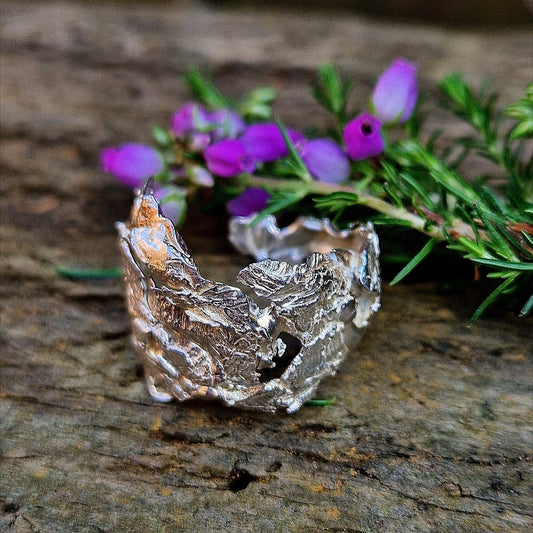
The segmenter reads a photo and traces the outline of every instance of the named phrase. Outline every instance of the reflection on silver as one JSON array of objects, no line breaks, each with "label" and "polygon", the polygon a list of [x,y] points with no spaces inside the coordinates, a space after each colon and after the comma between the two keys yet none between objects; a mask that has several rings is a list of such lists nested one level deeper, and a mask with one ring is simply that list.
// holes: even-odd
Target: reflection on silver
[{"label": "reflection on silver", "polygon": [[322,377],[333,375],[349,349],[358,342],[370,318],[379,308],[380,289],[378,238],[370,224],[347,231],[336,231],[328,222],[303,217],[287,228],[279,230],[272,216],[251,227],[247,218],[234,218],[230,224],[230,239],[239,251],[253,255],[260,261],[242,269],[237,278],[240,288],[209,280],[202,277],[183,240],[170,221],[161,214],[157,202],[150,193],[140,193],[135,200],[129,224],[117,223],[123,255],[128,305],[131,319],[133,344],[144,365],[148,388],[153,398],[162,401],[202,398],[217,399],[227,405],[268,412],[284,409],[291,414],[313,395]]}]

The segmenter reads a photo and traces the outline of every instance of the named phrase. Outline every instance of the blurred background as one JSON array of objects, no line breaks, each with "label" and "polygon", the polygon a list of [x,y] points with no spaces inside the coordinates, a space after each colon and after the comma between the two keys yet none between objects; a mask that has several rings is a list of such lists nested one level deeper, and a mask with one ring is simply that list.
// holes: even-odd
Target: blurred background
[{"label": "blurred background", "polygon": [[[107,263],[115,264],[119,258],[104,254],[116,249],[114,222],[128,216],[132,192],[98,168],[101,148],[131,141],[149,143],[153,125],[167,126],[174,109],[192,97],[182,78],[192,65],[213,79],[223,92],[236,99],[260,84],[273,86],[278,93],[273,112],[291,128],[323,130],[333,124],[330,116],[315,102],[308,87],[316,82],[316,69],[326,63],[334,63],[343,75],[353,79],[354,89],[350,104],[353,114],[366,108],[375,80],[395,57],[402,56],[418,64],[421,91],[429,94],[425,135],[437,129],[443,130],[442,140],[470,133],[457,120],[434,105],[437,82],[451,72],[460,72],[476,87],[489,78],[491,89],[500,93],[502,106],[523,96],[525,85],[533,79],[533,35],[532,0],[449,0],[445,3],[419,0],[184,0],[26,0],[1,0],[0,9],[2,55],[1,60],[0,99],[3,148],[0,157],[3,174],[0,189],[4,219],[17,222],[17,230],[31,232],[47,228],[38,243],[63,244],[54,248],[54,263],[100,264],[94,247],[101,249]],[[475,162],[475,169],[465,169],[466,175],[479,175],[481,162]],[[229,246],[221,239],[215,244],[228,252]],[[186,225],[196,227],[192,211]]]},{"label": "blurred background", "polygon": [[448,0],[444,2],[421,0],[333,0],[329,1],[319,0],[271,0],[267,3],[256,0],[209,0],[212,4],[261,9],[277,6],[286,9],[303,9],[344,11],[354,14],[362,14],[374,16],[378,18],[389,18],[429,23],[437,23],[459,25],[463,27],[473,27],[480,26],[499,27],[516,24],[532,23],[533,0]]}]

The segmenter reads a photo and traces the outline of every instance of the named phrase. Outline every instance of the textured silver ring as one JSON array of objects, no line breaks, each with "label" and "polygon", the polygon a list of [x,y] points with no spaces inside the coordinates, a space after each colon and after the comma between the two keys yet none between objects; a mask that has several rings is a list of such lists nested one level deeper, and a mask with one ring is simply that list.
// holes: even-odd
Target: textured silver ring
[{"label": "textured silver ring", "polygon": [[131,319],[133,346],[143,363],[149,392],[157,401],[186,400],[193,398],[216,399],[227,405],[268,412],[284,409],[289,413],[294,412],[313,395],[322,378],[334,374],[347,353],[357,344],[372,315],[378,310],[381,290],[378,238],[370,223],[350,230],[337,231],[327,220],[301,218],[286,228],[280,230],[271,216],[252,226],[251,219],[238,217],[231,220],[229,239],[240,252],[252,255],[258,260],[241,270],[236,279],[241,288],[213,281],[202,277],[182,238],[169,219],[163,216],[155,199],[149,191],[138,192],[128,223],[117,223],[124,263],[128,308]]}]

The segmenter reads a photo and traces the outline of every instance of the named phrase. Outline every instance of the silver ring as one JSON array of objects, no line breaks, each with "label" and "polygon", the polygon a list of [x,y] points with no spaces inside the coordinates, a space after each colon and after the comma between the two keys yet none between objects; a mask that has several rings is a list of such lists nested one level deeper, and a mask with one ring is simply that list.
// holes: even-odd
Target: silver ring
[{"label": "silver ring", "polygon": [[372,315],[379,309],[381,288],[378,238],[370,223],[348,230],[338,231],[326,220],[301,218],[285,229],[278,228],[273,217],[268,217],[255,225],[250,225],[251,219],[238,217],[230,220],[229,239],[240,252],[255,256],[258,261],[242,269],[236,279],[241,288],[213,281],[202,277],[182,238],[169,220],[163,216],[153,195],[147,191],[137,194],[128,223],[117,223],[123,257],[129,314],[131,318],[133,346],[143,363],[149,392],[157,401],[186,400],[194,398],[215,399],[226,405],[267,412],[283,409],[292,414],[313,395],[322,378],[334,374],[347,353],[359,340]]}]

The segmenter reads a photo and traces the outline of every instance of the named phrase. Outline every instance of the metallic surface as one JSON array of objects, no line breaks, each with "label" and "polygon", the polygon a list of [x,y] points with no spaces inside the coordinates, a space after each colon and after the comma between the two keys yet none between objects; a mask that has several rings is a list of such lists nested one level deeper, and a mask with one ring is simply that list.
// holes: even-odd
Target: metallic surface
[{"label": "metallic surface", "polygon": [[312,396],[322,378],[333,375],[348,351],[358,342],[369,319],[379,308],[380,289],[378,238],[370,224],[348,231],[336,232],[327,221],[303,218],[281,231],[271,216],[252,227],[248,219],[236,218],[230,223],[230,240],[241,252],[255,255],[260,261],[242,269],[237,278],[240,288],[203,278],[171,221],[160,214],[157,202],[151,194],[140,193],[135,200],[129,224],[117,223],[124,261],[128,306],[131,319],[133,344],[144,365],[148,388],[153,398],[160,401],[208,398],[244,408],[270,412],[280,409],[293,412]]}]

